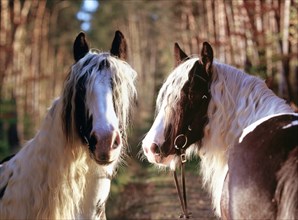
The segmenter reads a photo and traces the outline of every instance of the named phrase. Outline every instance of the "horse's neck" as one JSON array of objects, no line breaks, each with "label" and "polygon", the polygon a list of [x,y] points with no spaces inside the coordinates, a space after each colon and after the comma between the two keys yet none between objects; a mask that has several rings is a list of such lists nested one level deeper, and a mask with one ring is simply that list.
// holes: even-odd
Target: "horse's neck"
[{"label": "horse's neck", "polygon": [[239,70],[227,65],[217,63],[215,66],[215,79],[211,86],[212,97],[208,111],[208,115],[210,120],[209,127],[210,130],[213,135],[211,138],[227,151],[227,147],[232,146],[237,142],[244,128],[258,120],[269,115],[281,113],[286,113],[293,112],[289,105],[286,104],[285,100],[279,98],[268,88],[264,81],[244,73]]},{"label": "horse's neck", "polygon": [[285,100],[278,97],[266,86],[265,82],[255,77],[249,75],[235,68],[225,64],[215,63],[213,67],[214,67],[213,81],[211,85],[211,90],[212,98],[209,105],[208,110],[209,123],[205,126],[203,145],[201,152],[203,154],[210,153],[213,157],[217,157],[217,165],[222,167],[226,166],[228,149],[238,142],[239,138],[246,127],[260,119],[274,114],[285,113],[292,113],[293,111],[290,106],[286,104]]},{"label": "horse's neck", "polygon": [[206,126],[204,132],[205,133],[200,152],[202,159],[202,169],[203,179],[212,194],[214,203],[217,213],[220,213],[219,205],[222,186],[227,168],[227,159],[229,149],[237,143],[244,128],[258,120],[269,115],[280,113],[292,112],[292,109],[281,99],[274,95],[272,91],[268,89],[265,83],[259,79],[248,75],[230,66],[216,63],[214,66],[214,74],[213,81],[211,85],[211,91],[212,97],[208,109],[209,122]]}]

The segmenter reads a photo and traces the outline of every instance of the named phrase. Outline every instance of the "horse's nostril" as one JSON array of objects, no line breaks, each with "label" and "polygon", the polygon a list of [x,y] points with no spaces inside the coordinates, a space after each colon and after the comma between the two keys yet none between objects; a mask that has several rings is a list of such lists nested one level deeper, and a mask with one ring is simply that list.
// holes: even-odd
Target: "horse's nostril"
[{"label": "horse's nostril", "polygon": [[160,155],[161,151],[160,153],[160,149],[158,145],[154,143],[150,146],[152,147],[150,148],[152,153],[154,153],[156,155]]},{"label": "horse's nostril", "polygon": [[119,144],[116,139],[113,144],[113,149],[114,149],[118,148]]},{"label": "horse's nostril", "polygon": [[121,144],[121,138],[119,132],[118,133],[117,131],[116,136],[113,143],[112,148],[114,149],[118,148]]}]

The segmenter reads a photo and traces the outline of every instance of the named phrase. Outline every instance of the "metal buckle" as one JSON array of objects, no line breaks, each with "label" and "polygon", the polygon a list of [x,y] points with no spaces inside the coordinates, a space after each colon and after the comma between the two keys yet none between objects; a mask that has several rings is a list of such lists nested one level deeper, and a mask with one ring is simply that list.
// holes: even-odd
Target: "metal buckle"
[{"label": "metal buckle", "polygon": [[180,155],[181,163],[183,163],[187,162],[186,155],[187,154],[183,153]]}]

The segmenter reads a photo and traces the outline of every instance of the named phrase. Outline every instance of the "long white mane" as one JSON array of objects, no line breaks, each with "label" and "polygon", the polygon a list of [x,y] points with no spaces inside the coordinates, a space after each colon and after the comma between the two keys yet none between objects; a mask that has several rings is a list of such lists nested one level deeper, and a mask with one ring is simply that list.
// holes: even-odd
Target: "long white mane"
[{"label": "long white mane", "polygon": [[[54,103],[46,117],[40,130],[33,139],[29,141],[22,147],[21,151],[17,154],[9,161],[1,165],[0,189],[6,186],[4,196],[0,201],[0,207],[1,219],[16,219],[20,218],[33,219],[56,219],[66,217],[73,217],[79,209],[79,202],[83,195],[81,191],[84,187],[86,182],[85,176],[88,171],[88,167],[86,161],[88,154],[81,148],[77,147],[72,149],[64,146],[66,142],[62,134],[61,125],[59,126],[60,117],[61,105],[60,99],[57,99]],[[52,146],[56,146],[54,150]]]},{"label": "long white mane", "polygon": [[[134,86],[135,72],[126,62],[104,53],[90,52],[72,67],[71,72],[66,82],[61,97],[56,99],[47,114],[39,131],[32,140],[28,141],[20,151],[10,160],[0,165],[0,189],[5,191],[3,196],[0,200],[0,219],[17,219],[21,218],[32,219],[63,219],[86,218],[95,218],[95,207],[89,204],[100,202],[105,202],[109,192],[110,182],[109,176],[113,175],[116,163],[105,166],[101,166],[95,163],[90,157],[88,147],[82,144],[76,133],[74,119],[74,109],[70,109],[71,119],[70,140],[66,135],[63,125],[63,115],[65,115],[65,103],[70,102],[74,106],[75,85],[82,76],[88,74],[87,81],[88,86],[86,89],[86,106],[93,105],[89,99],[91,93],[90,89],[96,78],[101,74],[97,66],[102,60],[106,59],[110,62],[111,82],[113,89],[114,108],[122,126],[121,130],[121,134],[124,144],[126,141],[126,135],[125,131],[129,122],[129,114],[132,102],[136,95],[136,91]],[[70,96],[71,100],[67,100]],[[88,64],[85,63],[89,60]]]},{"label": "long white mane", "polygon": [[209,122],[206,126],[204,132],[204,137],[200,151],[200,155],[202,160],[201,167],[201,171],[203,175],[203,181],[208,188],[212,195],[213,201],[217,214],[220,215],[220,199],[223,183],[227,170],[227,153],[232,146],[237,142],[244,128],[256,121],[262,118],[272,114],[293,112],[289,105],[286,104],[285,100],[279,98],[268,88],[264,81],[259,78],[247,74],[231,66],[224,64],[215,62],[213,65],[213,73],[211,87],[211,100],[208,109]]},{"label": "long white mane", "polygon": [[[229,149],[237,142],[244,128],[256,121],[262,118],[273,114],[294,112],[284,100],[279,98],[267,87],[264,81],[257,77],[249,75],[240,70],[228,65],[217,62],[213,62],[212,82],[210,87],[211,93],[211,98],[207,112],[209,121],[204,130],[204,137],[200,146],[192,145],[187,151],[188,155],[195,153],[199,149],[199,154],[201,158],[201,171],[203,178],[203,182],[212,196],[213,204],[217,213],[220,217],[220,200],[223,184],[227,171],[227,157]],[[167,117],[167,111],[176,106],[180,98],[180,91],[188,78],[188,74],[194,64],[199,58],[193,57],[179,65],[169,76],[160,91],[157,100],[157,111],[165,111],[165,125],[173,119]]]}]

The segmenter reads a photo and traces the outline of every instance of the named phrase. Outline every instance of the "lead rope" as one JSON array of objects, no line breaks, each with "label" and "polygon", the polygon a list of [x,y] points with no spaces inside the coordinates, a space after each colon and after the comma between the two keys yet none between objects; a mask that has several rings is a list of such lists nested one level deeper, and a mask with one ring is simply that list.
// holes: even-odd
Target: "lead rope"
[{"label": "lead rope", "polygon": [[[180,202],[182,208],[183,214],[180,215],[180,218],[186,219],[190,218],[191,213],[188,213],[187,204],[186,188],[185,181],[185,164],[187,160],[186,159],[185,151],[184,147],[186,146],[187,142],[187,137],[184,135],[182,134],[177,136],[174,142],[175,148],[179,150],[180,155],[181,169],[181,175],[182,189],[183,195],[181,192],[178,179],[176,170],[173,171],[174,181],[175,179],[175,184],[177,192]],[[176,143],[178,138],[181,138],[179,137],[183,137],[185,138],[185,142],[180,148]]]}]

